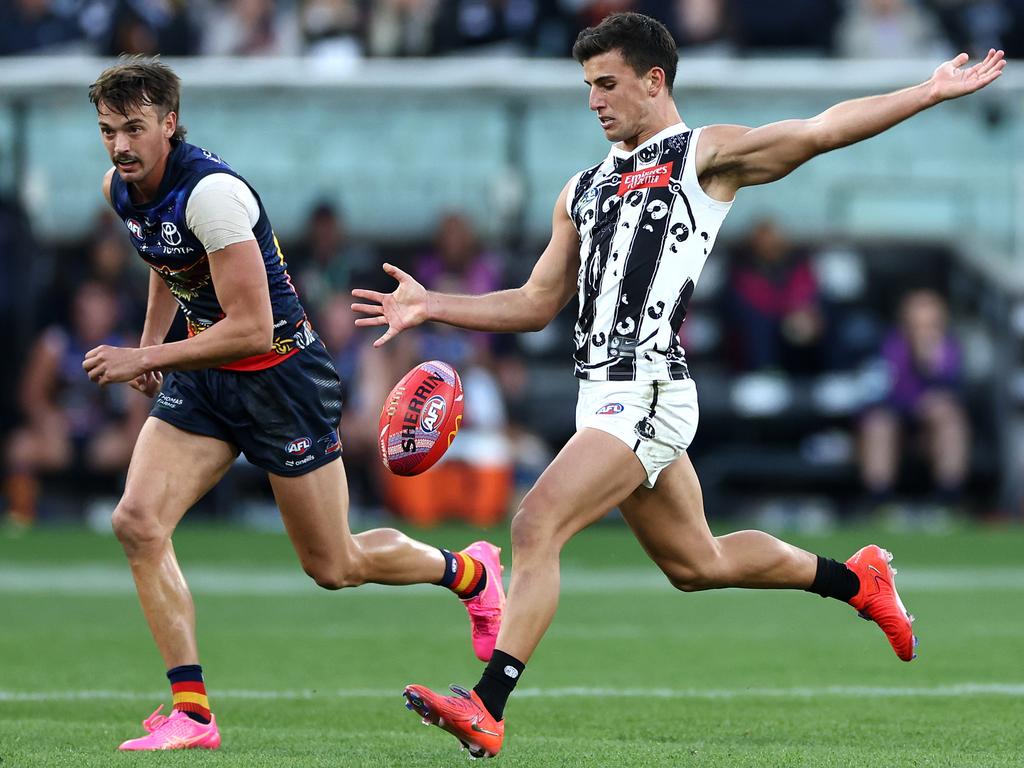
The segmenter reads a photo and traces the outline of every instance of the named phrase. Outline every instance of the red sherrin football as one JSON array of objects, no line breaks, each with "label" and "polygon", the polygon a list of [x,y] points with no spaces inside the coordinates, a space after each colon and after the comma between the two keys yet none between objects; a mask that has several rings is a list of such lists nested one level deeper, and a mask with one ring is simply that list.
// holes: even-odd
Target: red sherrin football
[{"label": "red sherrin football", "polygon": [[384,464],[393,474],[408,476],[422,473],[439,460],[453,440],[461,424],[463,409],[463,388],[457,372],[449,364],[435,360],[420,364],[407,373],[393,389],[384,404],[379,422],[379,451]]}]

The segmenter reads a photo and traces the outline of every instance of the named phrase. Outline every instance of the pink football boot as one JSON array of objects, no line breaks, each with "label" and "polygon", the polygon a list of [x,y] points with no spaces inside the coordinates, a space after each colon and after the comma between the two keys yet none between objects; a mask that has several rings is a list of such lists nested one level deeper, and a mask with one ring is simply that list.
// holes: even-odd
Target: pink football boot
[{"label": "pink football boot", "polygon": [[502,578],[503,567],[500,562],[500,548],[486,541],[477,541],[460,552],[478,560],[484,564],[487,575],[486,587],[475,597],[463,601],[470,618],[473,648],[476,655],[480,660],[486,662],[490,660],[493,653],[505,605],[505,594]]},{"label": "pink football boot", "polygon": [[211,723],[203,724],[190,718],[182,711],[174,710],[170,716],[159,715],[162,705],[143,722],[143,727],[148,731],[148,735],[139,738],[126,741],[118,748],[125,751],[140,751],[186,749],[193,748],[216,749],[220,746],[221,740],[215,719],[211,714]]}]

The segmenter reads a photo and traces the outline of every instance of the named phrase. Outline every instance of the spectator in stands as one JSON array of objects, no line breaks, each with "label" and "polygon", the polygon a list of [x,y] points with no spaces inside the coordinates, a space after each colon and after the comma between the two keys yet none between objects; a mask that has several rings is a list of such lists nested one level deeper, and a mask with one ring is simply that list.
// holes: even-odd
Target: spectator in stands
[{"label": "spectator in stands", "polygon": [[[419,256],[415,269],[418,279],[430,290],[471,294],[491,292],[503,288],[500,256],[486,250],[477,235],[470,220],[462,213],[452,212],[441,217],[434,239],[434,249]],[[475,351],[484,358],[488,356],[494,344],[494,336],[489,334],[472,334]],[[434,329],[428,329],[432,335],[449,336],[454,334],[453,329],[439,325],[440,334]]]},{"label": "spectator in stands", "polygon": [[367,49],[370,55],[384,57],[399,57],[426,56],[434,51],[433,31],[441,0],[379,0],[370,4],[367,22]]},{"label": "spectator in stands", "polygon": [[841,0],[780,0],[776,2],[766,2],[762,0],[730,0],[729,8],[735,42],[741,52],[748,54],[771,53],[796,49],[811,53],[825,54],[831,52],[833,32],[841,14]]},{"label": "spectator in stands", "polygon": [[506,53],[512,55],[524,55],[532,52],[537,26],[540,21],[539,0],[448,0],[441,3],[434,29],[435,46],[438,53]]},{"label": "spectator in stands", "polygon": [[358,0],[303,0],[299,10],[301,31],[306,54],[333,60],[353,60],[362,56],[363,50],[364,16]]},{"label": "spectator in stands", "polygon": [[732,45],[728,23],[728,10],[726,0],[637,0],[633,10],[659,19],[668,27],[679,47],[685,50],[687,57],[703,51],[708,53],[721,54],[729,53]]},{"label": "spectator in stands", "polygon": [[836,31],[837,50],[840,55],[850,58],[875,58],[880,59],[945,57],[949,52],[950,45],[944,38],[936,18],[926,9],[908,0],[859,0],[847,4],[847,10]]},{"label": "spectator in stands", "polygon": [[4,436],[14,417],[14,390],[26,346],[25,342],[33,325],[33,316],[38,285],[32,269],[47,260],[36,244],[26,214],[16,199],[0,197],[0,327],[6,329],[6,364],[0,378],[0,444],[4,443]]},{"label": "spectator in stands", "polygon": [[297,14],[291,9],[279,7],[275,0],[223,0],[206,25],[205,36],[201,47],[203,54],[222,56],[295,56],[301,51],[301,39]]},{"label": "spectator in stands", "polygon": [[352,272],[367,271],[376,266],[378,259],[372,248],[362,243],[354,243],[350,239],[343,215],[337,206],[325,201],[315,205],[310,212],[302,239],[285,253],[290,272],[298,285],[305,306],[315,316],[333,294],[348,291]]},{"label": "spectator in stands", "polygon": [[37,474],[72,469],[84,475],[105,475],[125,471],[136,437],[149,408],[144,396],[126,387],[99,388],[91,383],[82,367],[85,352],[98,345],[132,346],[130,342],[117,332],[118,308],[116,296],[103,284],[93,281],[81,284],[73,300],[72,326],[68,329],[54,326],[44,331],[32,349],[18,395],[24,424],[13,433],[6,447],[6,476],[4,485],[10,521],[19,525],[29,526],[35,518],[39,492]]},{"label": "spectator in stands", "polygon": [[792,245],[773,221],[765,219],[754,226],[731,272],[725,298],[730,347],[735,368],[744,372],[774,369],[797,374],[818,372],[826,367],[825,350],[826,317],[817,279],[807,254]]},{"label": "spectator in stands", "polygon": [[969,467],[970,431],[962,395],[962,366],[960,349],[949,329],[947,307],[941,296],[932,290],[915,290],[904,296],[900,308],[900,324],[884,341],[880,354],[887,373],[887,385],[883,394],[862,417],[860,428],[860,457],[862,480],[875,506],[889,502],[897,477],[901,454],[909,452],[901,448],[901,442],[909,443],[908,449],[920,448],[930,465],[937,503],[944,506],[956,505]]},{"label": "spectator in stands", "polygon": [[83,32],[73,14],[49,0],[11,0],[0,4],[0,55],[29,54],[64,54],[85,52],[86,46]]},{"label": "spectator in stands", "polygon": [[200,39],[199,22],[185,0],[116,0],[110,14],[110,28],[105,42],[102,47],[104,54],[111,56],[130,54],[177,56],[186,56],[198,53]]}]

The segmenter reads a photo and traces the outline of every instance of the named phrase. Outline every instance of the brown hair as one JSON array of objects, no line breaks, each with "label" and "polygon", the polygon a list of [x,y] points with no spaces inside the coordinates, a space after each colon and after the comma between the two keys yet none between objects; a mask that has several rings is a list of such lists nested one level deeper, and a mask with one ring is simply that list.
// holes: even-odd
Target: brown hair
[{"label": "brown hair", "polygon": [[573,56],[581,65],[594,56],[615,50],[619,51],[626,62],[640,77],[654,67],[659,67],[664,71],[668,93],[672,92],[678,61],[677,47],[669,31],[662,23],[651,17],[636,12],[623,12],[609,15],[596,26],[586,28],[580,32],[572,50]]},{"label": "brown hair", "polygon": [[[161,120],[171,111],[179,115],[180,79],[169,67],[158,60],[136,56],[125,56],[116,64],[103,71],[89,89],[89,99],[98,109],[101,100],[106,106],[125,116],[130,109],[153,105]],[[171,141],[183,141],[186,134],[186,129],[179,121]]]}]

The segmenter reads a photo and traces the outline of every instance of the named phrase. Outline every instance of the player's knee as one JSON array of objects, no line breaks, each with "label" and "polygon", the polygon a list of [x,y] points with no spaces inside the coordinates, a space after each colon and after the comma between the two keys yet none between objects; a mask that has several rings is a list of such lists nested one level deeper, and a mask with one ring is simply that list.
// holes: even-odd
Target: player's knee
[{"label": "player's knee", "polygon": [[528,495],[521,504],[511,523],[511,542],[516,556],[540,550],[556,544],[555,532],[550,523],[550,519],[539,506],[532,503]]},{"label": "player's knee", "polygon": [[307,575],[321,588],[332,591],[359,586],[366,582],[362,570],[356,562],[344,563],[333,563],[329,561],[311,561],[303,564],[303,568]]},{"label": "player's knee", "polygon": [[155,512],[146,505],[124,497],[117,506],[111,518],[112,529],[128,554],[152,547],[161,546],[167,539],[169,534],[159,522]]},{"label": "player's knee", "polygon": [[721,571],[716,560],[701,563],[673,564],[661,568],[674,588],[684,592],[695,592],[715,588],[721,586]]}]

